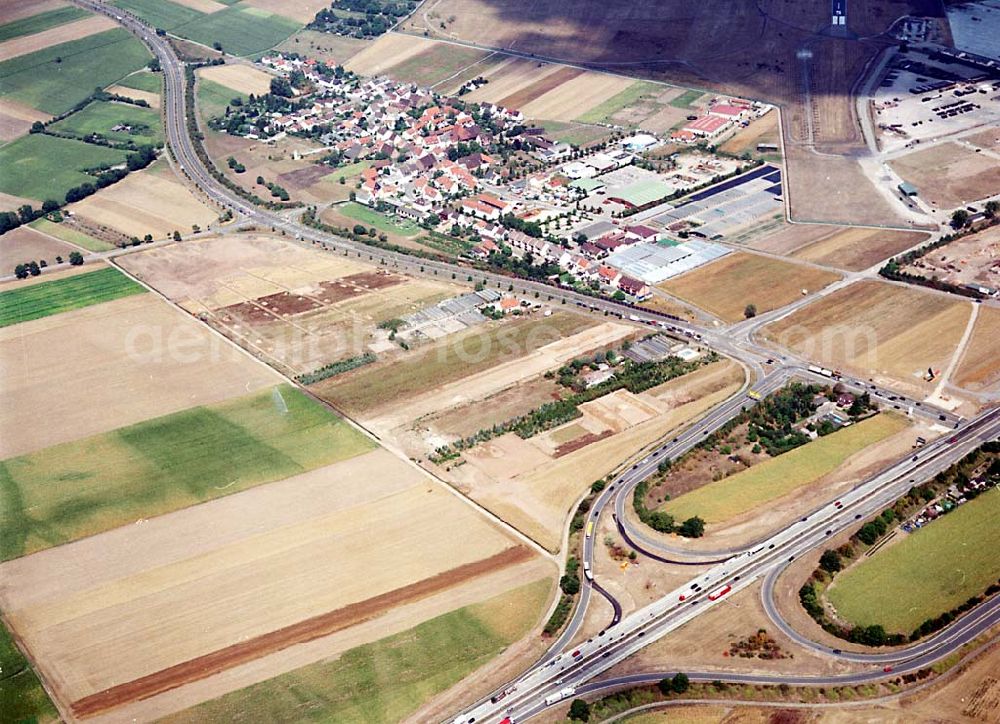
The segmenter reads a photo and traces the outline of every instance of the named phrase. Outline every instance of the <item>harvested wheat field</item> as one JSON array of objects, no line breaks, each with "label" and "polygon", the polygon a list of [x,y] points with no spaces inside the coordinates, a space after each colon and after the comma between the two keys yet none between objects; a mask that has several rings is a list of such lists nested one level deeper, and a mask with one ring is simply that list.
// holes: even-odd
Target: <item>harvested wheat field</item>
[{"label": "harvested wheat field", "polygon": [[161,104],[161,98],[160,94],[119,85],[108,87],[108,92],[136,100],[140,100],[144,101],[152,108],[159,109]]},{"label": "harvested wheat field", "polygon": [[118,27],[117,23],[109,17],[94,15],[76,21],[56,26],[40,32],[13,38],[4,42],[0,43],[0,62],[26,54],[42,50],[51,46],[79,39]]},{"label": "harvested wheat field", "polygon": [[984,305],[979,308],[978,316],[970,338],[953,379],[955,384],[973,391],[995,390],[1000,382],[1000,313],[999,308]]},{"label": "harvested wheat field", "polygon": [[403,63],[417,55],[436,46],[433,41],[417,37],[392,33],[386,33],[352,57],[343,65],[346,69],[361,75],[371,76],[386,73],[391,67]]},{"label": "harvested wheat field", "polygon": [[544,83],[548,76],[558,73],[566,73],[563,66],[553,64],[526,60],[519,58],[506,58],[503,62],[491,66],[479,74],[490,82],[467,95],[469,99],[478,102],[487,102],[500,103],[505,99],[515,95],[536,84]]},{"label": "harvested wheat field", "polygon": [[208,14],[216,12],[225,8],[228,3],[215,2],[217,0],[172,0],[172,1],[200,12]]},{"label": "harvested wheat field", "polygon": [[728,322],[743,320],[746,305],[754,304],[758,314],[785,306],[799,297],[803,291],[814,292],[841,278],[836,273],[755,254],[737,252],[662,283],[658,287],[664,291],[691,303]]},{"label": "harvested wheat field", "polygon": [[825,225],[785,224],[778,230],[751,242],[751,248],[778,254],[785,254],[801,260],[852,271],[860,271],[876,265],[895,255],[926,241],[930,235],[922,232],[842,227]]},{"label": "harvested wheat field", "polygon": [[66,7],[70,4],[64,0],[6,0],[0,7],[0,26],[17,20],[42,13]]},{"label": "harvested wheat field", "polygon": [[905,180],[916,186],[922,199],[934,208],[949,210],[1000,193],[1000,163],[994,158],[954,142],[950,142],[930,148],[910,153],[889,162],[890,166]]},{"label": "harvested wheat field", "polygon": [[268,92],[270,88],[270,81],[275,76],[249,65],[232,63],[227,65],[210,66],[199,70],[199,75],[203,78],[220,84],[245,95],[253,94],[257,95]]},{"label": "harvested wheat field", "polygon": [[634,80],[617,76],[590,72],[576,75],[528,103],[520,107],[526,117],[548,119],[559,121],[572,121],[633,85]]},{"label": "harvested wheat field", "polygon": [[[558,550],[566,517],[574,501],[596,480],[608,474],[647,446],[694,419],[735,392],[743,381],[743,371],[733,362],[721,360],[639,395],[619,391],[609,400],[602,398],[588,404],[583,417],[544,435],[525,440],[512,433],[483,444],[462,454],[466,464],[451,469],[445,476],[463,492],[549,550]],[[583,447],[559,456],[553,455],[553,442],[559,444],[561,431],[567,429],[570,441],[591,434]],[[603,428],[608,434],[595,433]]]},{"label": "harvested wheat field", "polygon": [[[329,635],[380,616],[394,607],[457,588],[497,571],[532,565],[537,555],[496,529],[473,509],[404,462],[380,449],[330,466],[0,565],[0,603],[11,625],[40,666],[40,671],[59,701],[79,716],[98,714]],[[228,681],[230,689],[250,682]]]},{"label": "harvested wheat field", "polygon": [[923,381],[923,376],[929,367],[937,373],[944,370],[952,358],[966,326],[970,312],[970,304],[947,295],[879,281],[862,281],[837,291],[764,328],[766,338],[816,363],[834,369],[848,370],[865,379],[870,377],[883,384],[902,383],[915,394],[929,394],[936,383]]},{"label": "harvested wheat field", "polygon": [[245,5],[257,8],[283,16],[303,24],[307,24],[311,22],[319,10],[330,8],[330,0],[246,0]]},{"label": "harvested wheat field", "polygon": [[[0,410],[0,459],[106,431],[196,405],[212,403],[275,384],[281,378],[151,294],[141,294],[0,329],[0,394],[6,402]],[[29,412],[45,410],[45,415]]]},{"label": "harvested wheat field", "polygon": [[129,174],[125,179],[69,206],[70,211],[99,227],[108,227],[125,235],[142,237],[149,233],[156,239],[164,238],[176,231],[187,234],[195,224],[203,228],[218,219],[218,212],[200,201],[186,186],[174,177],[145,171]]}]

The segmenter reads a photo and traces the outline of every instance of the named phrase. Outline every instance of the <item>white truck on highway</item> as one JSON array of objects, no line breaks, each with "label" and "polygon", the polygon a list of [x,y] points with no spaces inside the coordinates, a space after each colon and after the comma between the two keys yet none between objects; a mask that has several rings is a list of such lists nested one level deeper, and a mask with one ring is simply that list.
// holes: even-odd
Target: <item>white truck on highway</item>
[{"label": "white truck on highway", "polygon": [[571,696],[575,693],[575,687],[565,687],[555,694],[546,697],[545,704],[548,706],[552,705],[562,700]]}]

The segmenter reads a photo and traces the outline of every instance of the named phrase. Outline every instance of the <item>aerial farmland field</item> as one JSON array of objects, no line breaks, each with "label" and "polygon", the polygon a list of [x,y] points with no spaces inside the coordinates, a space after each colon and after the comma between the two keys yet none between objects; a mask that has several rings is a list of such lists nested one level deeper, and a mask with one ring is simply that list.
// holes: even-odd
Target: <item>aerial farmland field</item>
[{"label": "aerial farmland field", "polygon": [[79,308],[113,300],[122,297],[145,292],[144,288],[115,269],[105,268],[99,270],[63,279],[19,289],[11,289],[0,293],[0,327],[16,324]]},{"label": "aerial farmland field", "polygon": [[[159,112],[131,104],[107,101],[91,103],[83,109],[51,125],[53,130],[80,136],[96,134],[115,141],[131,141],[137,145],[149,145],[160,146],[164,143]],[[114,127],[122,125],[132,127],[132,131],[113,131]]]},{"label": "aerial farmland field", "polygon": [[[180,707],[184,691],[158,701],[155,695],[190,684],[200,688],[202,700],[339,652],[352,628],[406,604],[415,604],[407,628],[459,606],[489,598],[548,575],[551,566],[484,520],[477,512],[406,463],[379,449],[313,471],[6,563],[0,569],[5,582],[0,601],[16,633],[41,662],[41,671],[64,705],[83,715],[115,710],[167,713]],[[479,587],[480,579],[493,581],[492,594]],[[364,470],[366,487],[349,483]],[[367,633],[356,645],[391,632]],[[234,668],[258,660],[263,669]],[[67,621],[67,612],[87,610]]]},{"label": "aerial farmland field", "polygon": [[32,134],[18,139],[0,147],[0,162],[6,171],[0,176],[0,191],[27,196],[40,202],[49,199],[62,200],[69,189],[82,184],[93,182],[93,177],[81,171],[103,164],[119,164],[125,160],[126,152],[73,140],[40,134]]}]

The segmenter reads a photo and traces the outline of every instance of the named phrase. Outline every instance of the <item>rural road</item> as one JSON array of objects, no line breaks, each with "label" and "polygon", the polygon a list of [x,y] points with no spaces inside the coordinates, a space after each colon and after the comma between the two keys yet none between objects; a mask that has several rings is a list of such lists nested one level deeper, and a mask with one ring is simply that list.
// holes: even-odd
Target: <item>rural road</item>
[{"label": "rural road", "polygon": [[[1000,433],[1000,410],[989,411],[962,426],[961,419],[891,394],[892,402],[901,402],[924,414],[935,415],[958,428],[951,439],[942,438],[924,448],[917,457],[899,462],[840,498],[825,504],[808,516],[778,531],[755,548],[731,555],[681,588],[646,607],[632,613],[575,650],[548,657],[504,689],[508,692],[500,704],[485,699],[455,721],[497,722],[512,708],[520,721],[559,701],[567,686],[583,693],[590,687],[620,686],[659,678],[662,674],[643,674],[613,682],[586,683],[645,646],[692,619],[730,595],[820,545],[829,537],[876,511],[903,492],[913,476],[929,476]],[[706,329],[659,314],[541,284],[507,277],[451,263],[418,259],[328,235],[251,205],[216,180],[198,157],[187,129],[184,68],[165,39],[157,37],[152,29],[124,10],[91,0],[76,0],[77,4],[112,17],[144,41],[160,61],[165,77],[164,111],[168,145],[182,171],[214,202],[255,224],[283,231],[297,240],[311,242],[334,252],[362,257],[421,275],[462,274],[493,285],[512,284],[520,294],[539,293],[565,304],[571,304],[657,326],[671,326],[674,331],[743,361],[754,372],[758,391],[765,393],[777,388],[793,375],[811,374],[807,368],[785,358],[776,372],[765,373],[767,353],[747,336]],[[741,394],[732,397],[678,437],[658,449],[603,491],[591,510],[594,521],[612,501],[619,522],[627,526],[623,505],[629,490],[654,471],[663,456],[676,456],[731,418],[750,400]],[[996,605],[986,605],[956,622],[938,647],[901,662],[898,672],[913,670],[948,653],[990,626],[999,613]],[[887,676],[880,671],[842,676],[837,683],[858,683]],[[633,529],[627,532],[655,552],[662,544]],[[780,675],[775,682],[815,684],[822,679]],[[593,558],[593,538],[585,548],[586,561]],[[861,380],[844,380],[853,386],[867,387]],[[592,588],[588,580],[581,603]],[[709,680],[724,678],[713,671]],[[582,618],[574,616],[577,628]]]}]

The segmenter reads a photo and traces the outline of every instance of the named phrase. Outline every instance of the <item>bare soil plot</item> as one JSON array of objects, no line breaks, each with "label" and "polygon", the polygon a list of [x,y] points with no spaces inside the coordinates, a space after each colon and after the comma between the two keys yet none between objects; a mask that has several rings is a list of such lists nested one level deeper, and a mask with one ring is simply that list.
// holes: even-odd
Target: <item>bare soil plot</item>
[{"label": "bare soil plot", "polygon": [[973,135],[963,137],[963,141],[973,144],[982,148],[995,150],[1000,148],[1000,130],[993,128],[989,128]]},{"label": "bare soil plot", "polygon": [[563,84],[583,74],[582,70],[570,67],[562,67],[553,73],[549,74],[501,100],[500,105],[510,108],[522,109],[542,96],[558,88]]},{"label": "bare soil plot", "polygon": [[522,107],[522,111],[529,117],[568,121],[573,120],[633,85],[634,81],[621,77],[596,73],[587,73],[574,76],[540,97]]},{"label": "bare soil plot", "polygon": [[546,453],[543,445],[533,440],[523,440],[512,434],[497,438],[463,454],[466,464],[451,469],[448,477],[459,489],[549,550],[558,550],[566,517],[573,502],[595,480],[606,475],[655,441],[690,421],[733,393],[742,382],[742,370],[733,363],[724,360],[662,385],[655,396],[648,392],[638,396],[642,402],[658,409],[661,414],[629,427],[622,425],[622,432],[604,437],[570,453],[557,457]]},{"label": "bare soil plot", "polygon": [[487,79],[489,82],[473,91],[467,96],[471,101],[500,103],[504,99],[535,83],[542,81],[547,76],[560,71],[563,67],[549,63],[531,61],[518,58],[505,58],[502,62],[477,74]]},{"label": "bare soil plot", "polygon": [[980,307],[977,320],[971,337],[966,347],[954,378],[954,383],[969,390],[978,391],[995,389],[1000,380],[1000,309],[985,305]]},{"label": "bare soil plot", "polygon": [[225,86],[245,95],[265,93],[269,91],[271,78],[275,77],[250,65],[231,63],[224,65],[212,66],[200,69],[199,73],[202,77]]},{"label": "bare soil plot", "polygon": [[525,563],[535,556],[406,463],[379,449],[370,453],[276,483],[237,494],[5,564],[0,599],[12,625],[43,668],[42,673],[64,704],[73,702],[78,713],[99,710],[205,676],[379,616],[392,607],[460,586],[491,570]]},{"label": "bare soil plot", "polygon": [[784,246],[791,257],[852,271],[859,271],[872,267],[905,250],[916,246],[929,239],[929,234],[919,232],[823,226],[788,225],[775,234],[767,236],[752,244],[754,248],[780,253]]},{"label": "bare soil plot", "polygon": [[935,383],[922,380],[929,366],[938,372],[947,367],[965,328],[970,312],[968,303],[948,296],[899,285],[865,280],[837,291],[764,328],[764,334],[768,339],[830,369],[846,369],[866,379],[872,378],[885,384],[901,383],[917,394],[930,394]]},{"label": "bare soil plot", "polygon": [[698,306],[728,322],[742,320],[746,305],[755,304],[758,314],[785,306],[800,296],[803,289],[813,293],[840,278],[835,273],[759,255],[737,252],[658,285],[663,290]]},{"label": "bare soil plot", "polygon": [[12,101],[4,98],[0,103],[0,142],[5,142],[26,134],[35,121],[45,121],[52,117],[47,114],[43,113],[23,104]]},{"label": "bare soil plot", "polygon": [[332,66],[345,64],[349,59],[369,45],[371,41],[345,37],[306,29],[298,32],[279,45],[276,49],[282,52],[296,52],[327,63]]},{"label": "bare soil plot", "polygon": [[119,26],[111,18],[101,15],[94,16],[57,26],[41,32],[14,38],[0,43],[0,62],[55,45],[89,36]]},{"label": "bare soil plot", "polygon": [[934,278],[958,286],[972,285],[996,288],[1000,283],[1000,226],[990,226],[974,233],[963,236],[903,266],[903,270],[929,279]]},{"label": "bare soil plot", "polygon": [[996,159],[954,142],[950,142],[930,148],[910,153],[889,162],[890,166],[905,180],[916,186],[921,198],[933,207],[947,210],[1000,193],[1000,164]]},{"label": "bare soil plot", "polygon": [[12,270],[16,264],[33,260],[38,261],[45,259],[51,266],[56,266],[56,257],[61,256],[67,263],[69,253],[77,249],[56,239],[29,228],[23,226],[6,233],[0,237],[0,269],[7,270]]},{"label": "bare soil plot", "polygon": [[6,0],[0,8],[0,24],[6,24],[10,22],[67,6],[69,4],[64,0]]},{"label": "bare soil plot", "polygon": [[306,25],[312,21],[319,10],[331,7],[328,0],[247,0],[246,5],[258,8],[281,15]]},{"label": "bare soil plot", "polygon": [[386,33],[355,55],[345,64],[345,68],[359,74],[371,76],[387,73],[392,67],[405,62],[436,45],[433,41],[417,37],[392,33]]},{"label": "bare soil plot", "polygon": [[204,228],[218,219],[218,212],[203,203],[182,183],[173,178],[144,171],[133,174],[87,198],[70,206],[69,210],[99,227],[107,227],[127,236],[137,236],[141,238],[146,234],[152,234],[155,239],[164,238],[176,230],[186,234],[195,225]]},{"label": "bare soil plot", "polygon": [[0,412],[0,457],[4,458],[105,431],[200,404],[208,404],[274,384],[282,378],[218,338],[196,322],[149,294],[143,294],[0,329],[0,391],[5,401]]},{"label": "bare soil plot", "polygon": [[24,204],[33,205],[37,207],[38,201],[34,199],[23,197],[18,197],[14,195],[0,192],[0,211],[12,211],[16,212],[19,207]]}]

